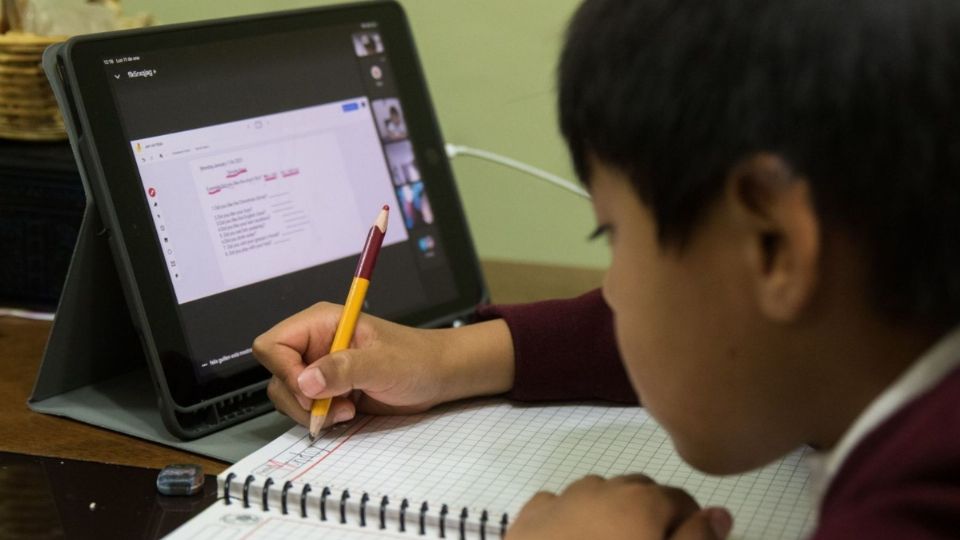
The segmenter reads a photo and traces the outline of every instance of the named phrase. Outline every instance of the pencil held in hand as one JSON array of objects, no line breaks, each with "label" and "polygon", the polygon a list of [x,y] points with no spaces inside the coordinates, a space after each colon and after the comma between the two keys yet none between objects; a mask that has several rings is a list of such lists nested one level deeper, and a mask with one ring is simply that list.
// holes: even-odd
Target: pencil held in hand
[{"label": "pencil held in hand", "polygon": [[[379,251],[387,229],[389,206],[384,204],[369,232],[359,260],[331,346],[330,353],[346,349],[349,347],[370,281]],[[316,438],[329,411],[331,398],[316,399],[312,404],[309,431],[311,439]]]}]

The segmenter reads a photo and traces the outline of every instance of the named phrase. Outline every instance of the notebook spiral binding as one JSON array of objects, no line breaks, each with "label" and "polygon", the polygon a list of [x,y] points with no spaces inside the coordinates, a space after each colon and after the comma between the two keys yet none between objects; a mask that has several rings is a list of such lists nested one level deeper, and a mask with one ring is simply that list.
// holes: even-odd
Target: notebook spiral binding
[{"label": "notebook spiral binding", "polygon": [[[407,515],[410,504],[409,499],[403,498],[398,508],[397,531],[421,536],[426,535],[429,506],[426,500],[422,502],[417,516],[418,526],[415,531],[407,529]],[[321,491],[317,520],[328,521],[327,504],[333,494],[329,486],[324,486]],[[379,503],[376,528],[388,529],[387,512],[391,502],[387,496],[383,496]],[[468,507],[462,507],[456,525],[459,540],[467,540],[469,517]],[[305,483],[299,495],[300,517],[306,520],[309,516],[308,505],[308,495],[314,490],[310,483]],[[367,512],[371,499],[367,492],[363,492],[359,502],[358,523],[359,527],[368,527]],[[447,538],[447,523],[451,508],[446,504],[442,504],[438,516],[438,538]],[[339,495],[339,523],[348,524],[348,501],[351,497],[349,490],[345,489]],[[490,513],[484,508],[477,523],[480,540],[486,540],[490,522]],[[264,512],[269,512],[269,498],[270,490],[274,485],[274,480],[268,476],[264,481],[261,496],[261,507]],[[244,508],[250,508],[250,487],[257,477],[249,475],[243,480],[241,500]],[[294,483],[288,480],[281,487],[281,513],[288,516],[288,494]],[[225,478],[223,490],[224,504],[231,505],[231,486],[237,475],[231,472]],[[503,513],[497,530],[493,530],[502,538],[505,534],[509,522],[508,515]]]}]

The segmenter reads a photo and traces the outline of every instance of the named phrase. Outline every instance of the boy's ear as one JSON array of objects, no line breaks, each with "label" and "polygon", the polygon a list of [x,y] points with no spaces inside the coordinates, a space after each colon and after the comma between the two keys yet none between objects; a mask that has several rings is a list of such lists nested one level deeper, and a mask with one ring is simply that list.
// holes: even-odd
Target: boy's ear
[{"label": "boy's ear", "polygon": [[784,322],[796,319],[808,304],[816,289],[821,248],[820,227],[808,182],[794,173],[783,158],[775,154],[761,153],[745,159],[732,169],[727,179],[725,196],[742,233],[759,308],[766,317]]}]

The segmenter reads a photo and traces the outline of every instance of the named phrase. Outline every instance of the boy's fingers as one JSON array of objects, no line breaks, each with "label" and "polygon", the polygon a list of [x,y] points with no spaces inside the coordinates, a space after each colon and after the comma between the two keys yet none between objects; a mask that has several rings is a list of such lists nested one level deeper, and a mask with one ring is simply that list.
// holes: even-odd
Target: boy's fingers
[{"label": "boy's fingers", "polygon": [[252,347],[254,355],[261,364],[285,383],[292,393],[296,393],[298,389],[296,378],[303,371],[305,358],[318,358],[328,351],[342,307],[334,304],[321,302],[282,321],[255,339]]},{"label": "boy's fingers", "polygon": [[723,540],[727,538],[732,528],[733,520],[728,511],[722,508],[707,508],[692,515],[681,524],[670,538],[674,540]]},{"label": "boy's fingers", "polygon": [[299,404],[303,409],[308,411],[311,410],[313,401],[312,399],[306,397],[299,393],[292,394]]},{"label": "boy's fingers", "polygon": [[326,394],[327,385],[326,378],[320,368],[320,362],[318,361],[304,369],[298,376],[296,382],[296,387],[299,392],[310,398],[316,398]]},{"label": "boy's fingers", "polygon": [[[534,494],[534,496],[530,498],[521,510],[520,514],[532,514],[537,512],[545,505],[557,499],[557,495],[551,492],[545,491],[541,491]],[[520,519],[519,514],[517,519]]]},{"label": "boy's fingers", "polygon": [[684,490],[673,486],[662,486],[658,488],[660,495],[664,497],[669,502],[669,506],[677,516],[689,516],[699,511],[700,507],[690,494]]},{"label": "boy's fingers", "polygon": [[287,345],[272,340],[269,334],[265,334],[258,337],[254,342],[252,350],[255,357],[260,363],[278,379],[285,384],[289,392],[294,394],[298,393],[297,377],[304,368],[302,355],[299,351]]},{"label": "boy's fingers", "polygon": [[[310,417],[313,400],[292,394],[278,378],[274,377],[270,381],[267,389],[268,395],[279,411],[302,425],[308,425]],[[322,427],[328,427],[334,424],[351,420],[356,414],[356,407],[352,400],[346,397],[334,397]]]},{"label": "boy's fingers", "polygon": [[365,389],[380,376],[384,376],[383,369],[377,370],[375,362],[369,362],[365,351],[355,350],[342,351],[325,356],[304,369],[297,379],[299,391],[310,398],[327,397],[340,395],[355,390],[361,390]]},{"label": "boy's fingers", "polygon": [[356,407],[351,399],[344,397],[338,397],[333,399],[329,412],[324,422],[324,428],[328,427],[334,424],[344,422],[353,419],[356,414]]},{"label": "boy's fingers", "polygon": [[618,476],[609,479],[611,483],[629,483],[652,484],[656,484],[656,482],[648,475],[641,473],[630,473]]},{"label": "boy's fingers", "polygon": [[309,421],[309,411],[301,405],[294,396],[277,377],[273,377],[268,384],[267,391],[269,397],[278,411],[288,416],[301,425],[307,425]]}]

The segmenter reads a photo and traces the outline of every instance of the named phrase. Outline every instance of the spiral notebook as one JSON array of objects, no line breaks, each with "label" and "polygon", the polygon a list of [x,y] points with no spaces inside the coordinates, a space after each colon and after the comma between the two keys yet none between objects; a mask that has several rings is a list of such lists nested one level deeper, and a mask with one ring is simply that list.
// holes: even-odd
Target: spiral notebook
[{"label": "spiral notebook", "polygon": [[539,490],[559,491],[587,473],[611,476],[629,472],[644,472],[661,483],[684,487],[703,505],[723,505],[735,514],[734,538],[801,538],[814,520],[806,491],[808,476],[801,449],[760,470],[731,477],[711,477],[696,472],[678,458],[665,432],[642,408],[588,404],[531,406],[495,399],[451,404],[417,416],[361,417],[349,424],[327,431],[311,444],[305,429],[298,426],[227,469],[218,479],[219,501],[172,534],[169,539],[232,539],[331,538],[358,539],[387,538],[500,538],[524,503]]}]

